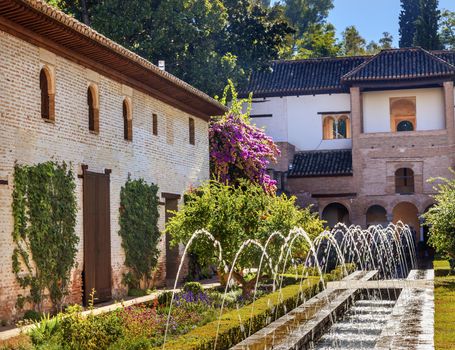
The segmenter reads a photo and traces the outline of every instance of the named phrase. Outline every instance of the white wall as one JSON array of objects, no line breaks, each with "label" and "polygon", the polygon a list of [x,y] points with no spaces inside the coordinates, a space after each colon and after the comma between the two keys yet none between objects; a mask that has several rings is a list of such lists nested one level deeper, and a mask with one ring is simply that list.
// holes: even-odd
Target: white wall
[{"label": "white wall", "polygon": [[309,95],[303,96],[277,97],[267,98],[265,102],[253,103],[251,115],[266,114],[272,114],[272,118],[255,118],[251,120],[256,125],[265,129],[267,134],[271,136],[277,142],[288,142],[296,146],[296,151],[305,150],[328,149],[344,149],[353,147],[350,139],[346,140],[322,140],[322,115],[317,113],[324,112],[329,112],[350,111],[350,98],[349,94],[333,94],[331,95]]},{"label": "white wall", "polygon": [[432,88],[428,89],[397,90],[385,91],[363,92],[363,107],[364,133],[385,132],[391,132],[390,119],[390,106],[389,99],[395,97],[416,97],[416,114],[417,125],[416,130],[439,130],[445,128],[444,101],[443,92],[442,88]]},{"label": "white wall", "polygon": [[251,115],[264,115],[271,114],[272,117],[251,118],[252,123],[262,128],[266,131],[267,135],[272,136],[275,142],[287,142],[288,138],[287,108],[286,98],[272,97],[273,98],[257,99],[252,105]]}]

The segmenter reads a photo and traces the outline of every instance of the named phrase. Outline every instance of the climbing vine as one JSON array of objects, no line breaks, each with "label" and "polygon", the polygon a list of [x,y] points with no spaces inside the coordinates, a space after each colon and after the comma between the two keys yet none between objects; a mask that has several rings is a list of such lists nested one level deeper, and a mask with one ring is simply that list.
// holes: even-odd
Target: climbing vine
[{"label": "climbing vine", "polygon": [[120,225],[120,229],[119,234],[122,238],[122,246],[125,252],[125,265],[131,270],[124,277],[124,283],[131,288],[140,288],[142,283],[145,288],[149,288],[152,275],[152,271],[157,265],[159,254],[158,244],[160,240],[160,232],[158,226],[158,220],[159,216],[158,207],[159,204],[157,194],[159,187],[153,184],[149,185],[143,179],[133,180],[129,179],[121,190],[120,199],[121,204],[119,221]]},{"label": "climbing vine", "polygon": [[21,287],[30,291],[28,295],[18,295],[17,306],[22,309],[26,302],[31,303],[37,311],[42,311],[42,306],[47,294],[53,306],[60,310],[64,296],[68,294],[68,286],[70,279],[70,271],[75,264],[75,260],[79,239],[75,232],[77,206],[76,201],[74,176],[70,167],[65,163],[47,162],[31,166],[16,164],[14,171],[14,185],[12,207],[14,221],[13,238],[15,247],[12,258],[12,268]]}]

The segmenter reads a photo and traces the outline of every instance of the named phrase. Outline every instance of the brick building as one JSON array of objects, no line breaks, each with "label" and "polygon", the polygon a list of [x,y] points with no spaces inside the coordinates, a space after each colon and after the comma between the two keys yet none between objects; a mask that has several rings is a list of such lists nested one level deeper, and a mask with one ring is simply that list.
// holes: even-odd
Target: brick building
[{"label": "brick building", "polygon": [[264,128],[280,146],[283,154],[273,170],[281,188],[297,196],[301,205],[313,204],[320,214],[331,226],[340,221],[364,226],[401,220],[414,228],[417,241],[426,241],[426,231],[419,217],[433,204],[433,185],[426,180],[439,176],[451,177],[448,168],[455,164],[454,96],[455,64],[455,51],[429,52],[419,48],[385,50],[373,56],[357,57],[329,58],[273,62],[269,70],[253,73],[246,92],[253,92],[252,118],[255,124]]},{"label": "brick building", "polygon": [[[182,194],[190,185],[199,183],[209,178],[208,135],[208,118],[223,113],[224,107],[206,95],[68,16],[39,0],[0,0],[0,278],[0,319],[7,319],[17,313],[15,306],[17,295],[21,292],[11,268],[11,258],[14,247],[12,239],[13,222],[11,206],[11,197],[14,181],[12,177],[14,164],[33,164],[50,160],[71,162],[75,175],[78,209],[76,231],[80,238],[77,266],[72,273],[71,294],[67,302],[81,302],[88,254],[84,254],[84,246],[97,243],[92,237],[103,235],[109,244],[99,245],[97,255],[105,255],[103,261],[92,255],[91,261],[104,276],[98,283],[107,290],[105,298],[124,296],[126,291],[121,282],[124,258],[119,231],[118,219],[120,190],[129,176],[133,178],[144,178],[147,182],[158,184],[162,203],[160,207],[160,225],[162,229],[167,218],[166,209],[177,209]],[[170,250],[163,239],[157,283],[173,277],[178,250]],[[95,207],[93,198],[106,204],[97,208],[99,216],[107,219],[101,230],[86,226],[88,212]]]}]

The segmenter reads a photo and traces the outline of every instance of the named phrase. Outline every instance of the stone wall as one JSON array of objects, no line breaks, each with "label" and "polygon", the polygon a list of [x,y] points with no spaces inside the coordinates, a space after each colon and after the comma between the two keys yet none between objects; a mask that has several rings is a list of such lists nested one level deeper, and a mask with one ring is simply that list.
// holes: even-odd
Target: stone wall
[{"label": "stone wall", "polygon": [[[196,185],[209,178],[208,139],[208,125],[206,121],[192,116],[154,98],[89,70],[82,66],[34,46],[6,33],[0,31],[0,121],[0,180],[7,180],[8,184],[0,184],[0,319],[7,319],[19,312],[15,308],[17,294],[21,292],[11,268],[11,258],[14,247],[11,235],[13,228],[11,208],[11,196],[14,180],[12,176],[15,162],[22,164],[33,164],[50,160],[71,162],[75,174],[81,174],[81,165],[85,163],[90,171],[101,172],[112,168],[110,192],[111,208],[111,248],[113,297],[118,298],[126,293],[125,287],[121,284],[124,256],[120,241],[118,219],[120,190],[130,174],[132,178],[143,177],[148,183],[157,183],[161,192],[181,194],[191,185]],[[75,178],[78,209],[76,231],[80,238],[77,265],[72,273],[71,294],[67,302],[81,302],[81,272],[83,261],[82,179]],[[54,72],[55,86],[55,122],[47,122],[41,118],[39,73],[44,64]],[[87,89],[90,83],[96,84],[99,91],[100,114],[99,135],[88,130]],[[125,141],[123,135],[122,102],[126,96],[132,99],[133,141]],[[194,146],[189,144],[189,117],[195,118],[196,141]],[[157,283],[162,282],[165,277],[164,250],[162,249]],[[152,135],[152,113],[158,114],[158,135]],[[164,228],[164,206],[160,207],[160,227]]]}]

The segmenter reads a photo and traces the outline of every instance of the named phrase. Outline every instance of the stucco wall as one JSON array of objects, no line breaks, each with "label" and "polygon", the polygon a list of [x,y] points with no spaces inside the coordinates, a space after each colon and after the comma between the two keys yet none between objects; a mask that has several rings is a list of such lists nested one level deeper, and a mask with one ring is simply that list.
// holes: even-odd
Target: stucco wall
[{"label": "stucco wall", "polygon": [[390,98],[399,97],[416,97],[416,130],[439,130],[445,128],[444,101],[442,88],[434,88],[430,89],[395,90],[387,91],[363,92],[363,128],[365,133],[384,132],[390,132],[391,128],[390,123]]},{"label": "stucco wall", "polygon": [[253,121],[258,127],[264,127],[268,135],[272,136],[275,141],[282,142],[288,142],[295,145],[297,151],[307,150],[338,149],[345,149],[353,147],[350,139],[340,140],[323,140],[322,115],[317,113],[350,111],[350,98],[349,94],[335,94],[327,95],[314,95],[279,97],[275,97],[267,98],[259,103],[254,103],[251,114],[255,115],[260,114],[272,114],[272,118],[254,118]]},{"label": "stucco wall", "polygon": [[[111,251],[113,287],[113,296],[121,296],[125,291],[121,284],[124,256],[118,231],[119,193],[129,174],[134,178],[143,177],[147,182],[159,184],[160,192],[182,194],[191,184],[197,184],[209,177],[208,142],[208,123],[195,117],[196,145],[189,145],[188,122],[190,115],[151,97],[86,69],[82,66],[44,51],[17,38],[0,31],[0,122],[0,179],[8,180],[8,185],[0,185],[0,320],[16,312],[14,305],[20,289],[11,270],[11,258],[14,247],[11,236],[13,226],[11,208],[11,195],[14,181],[12,177],[14,163],[31,164],[50,160],[71,162],[75,174],[81,174],[81,164],[86,164],[91,171],[102,172],[105,168],[112,169],[110,193],[111,207]],[[55,70],[56,93],[55,102],[55,123],[48,123],[41,118],[39,74],[41,66],[50,61]],[[76,231],[80,238],[77,266],[73,272],[72,294],[68,301],[77,302],[81,299],[80,280],[83,261],[82,196],[83,179],[75,178],[78,207]],[[90,82],[98,83],[100,98],[100,119],[99,136],[88,131],[87,87]],[[123,134],[122,102],[126,95],[131,95],[133,114],[133,142],[124,141]],[[152,135],[152,113],[158,114],[158,136]],[[164,207],[160,206],[160,227],[164,227]],[[160,260],[160,268],[164,269],[163,254]]]}]

